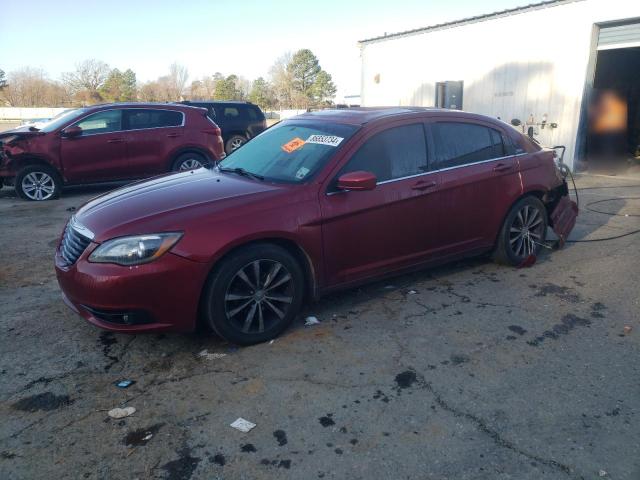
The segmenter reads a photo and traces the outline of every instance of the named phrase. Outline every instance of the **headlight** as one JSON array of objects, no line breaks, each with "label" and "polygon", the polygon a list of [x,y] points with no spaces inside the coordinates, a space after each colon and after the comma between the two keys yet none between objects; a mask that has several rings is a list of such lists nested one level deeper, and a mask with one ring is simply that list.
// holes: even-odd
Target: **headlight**
[{"label": "headlight", "polygon": [[89,257],[89,262],[104,263],[113,263],[125,266],[137,265],[147,263],[153,261],[161,256],[177,243],[183,233],[175,232],[173,233],[163,233],[131,236],[112,239],[105,242],[95,249]]}]

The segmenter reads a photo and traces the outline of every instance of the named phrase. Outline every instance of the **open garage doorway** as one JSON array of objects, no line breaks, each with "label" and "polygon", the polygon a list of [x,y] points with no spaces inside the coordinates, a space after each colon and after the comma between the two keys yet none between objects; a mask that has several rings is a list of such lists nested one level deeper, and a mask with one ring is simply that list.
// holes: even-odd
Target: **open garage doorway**
[{"label": "open garage doorway", "polygon": [[589,127],[586,141],[588,169],[592,173],[640,175],[640,45],[626,48],[614,48],[598,49],[597,56],[593,92],[589,106]]}]

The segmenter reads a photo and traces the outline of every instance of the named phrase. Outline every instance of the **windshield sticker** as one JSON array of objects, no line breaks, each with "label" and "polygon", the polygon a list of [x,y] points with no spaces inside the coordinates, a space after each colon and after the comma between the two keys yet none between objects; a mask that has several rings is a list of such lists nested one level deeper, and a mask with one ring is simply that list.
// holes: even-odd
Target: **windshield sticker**
[{"label": "windshield sticker", "polygon": [[305,141],[298,137],[297,137],[285,144],[281,147],[285,152],[290,153],[291,153],[300,148],[305,144]]},{"label": "windshield sticker", "polygon": [[309,169],[305,167],[301,167],[297,172],[296,174],[296,178],[298,179],[302,179],[308,174],[310,170]]},{"label": "windshield sticker", "polygon": [[326,145],[334,147],[338,146],[344,138],[336,136],[324,135],[320,135],[314,134],[309,137],[306,141],[306,143]]}]

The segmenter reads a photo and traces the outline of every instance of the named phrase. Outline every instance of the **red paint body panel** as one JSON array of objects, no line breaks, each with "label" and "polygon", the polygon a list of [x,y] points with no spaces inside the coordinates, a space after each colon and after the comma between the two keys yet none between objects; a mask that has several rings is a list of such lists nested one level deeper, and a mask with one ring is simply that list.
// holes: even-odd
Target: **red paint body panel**
[{"label": "red paint body panel", "polygon": [[[86,108],[84,113],[67,121],[51,132],[31,132],[25,127],[0,133],[0,142],[16,134],[20,137],[0,147],[0,177],[12,178],[25,165],[32,163],[44,163],[54,168],[66,184],[89,183],[143,178],[170,171],[176,157],[183,151],[197,151],[212,160],[218,160],[224,157],[222,138],[219,130],[206,116],[206,110],[182,105],[133,103],[129,104],[109,104]],[[97,112],[114,109],[123,110],[148,109],[178,111],[184,115],[184,126],[151,128],[94,134],[69,138],[62,135],[64,129]]]},{"label": "red paint body panel", "polygon": [[[71,304],[89,321],[102,327],[120,331],[162,330],[166,329],[187,330],[195,327],[199,299],[209,273],[220,259],[233,249],[254,241],[280,241],[296,247],[307,260],[315,295],[404,271],[490,250],[494,246],[498,232],[511,206],[525,193],[550,194],[563,184],[549,152],[529,146],[531,150],[484,162],[434,171],[380,183],[372,190],[348,191],[333,189],[339,171],[364,142],[376,133],[395,126],[423,122],[427,126],[435,118],[450,118],[484,124],[502,132],[516,144],[520,134],[501,122],[483,116],[438,110],[398,109],[308,113],[294,119],[300,121],[351,123],[361,128],[343,143],[316,177],[302,184],[269,183],[207,169],[161,176],[108,193],[89,202],[76,213],[76,221],[96,234],[92,245],[71,268],[56,264],[59,284]],[[183,232],[183,236],[171,250],[157,261],[134,268],[87,262],[87,256],[95,245],[115,237],[171,231]],[[138,309],[151,312],[155,323],[135,327],[110,324],[98,320],[81,305],[106,309]]]},{"label": "red paint body panel", "polygon": [[550,216],[553,227],[553,231],[559,236],[559,246],[562,247],[565,243],[568,236],[574,227],[577,219],[578,211],[578,207],[576,203],[572,201],[567,197],[562,197],[554,209]]}]

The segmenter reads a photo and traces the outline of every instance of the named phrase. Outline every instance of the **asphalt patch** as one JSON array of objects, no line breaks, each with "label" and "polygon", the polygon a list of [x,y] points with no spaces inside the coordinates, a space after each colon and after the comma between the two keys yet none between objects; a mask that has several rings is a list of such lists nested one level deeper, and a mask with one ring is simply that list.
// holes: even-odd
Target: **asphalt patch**
[{"label": "asphalt patch", "polygon": [[179,452],[180,458],[167,463],[161,468],[168,473],[167,480],[189,480],[193,474],[201,460],[200,458],[191,456],[190,450],[187,447]]},{"label": "asphalt patch", "polygon": [[245,453],[253,453],[257,452],[257,451],[256,447],[252,444],[243,444],[245,445],[241,445],[241,451]]},{"label": "asphalt patch", "polygon": [[286,435],[286,432],[282,430],[277,430],[273,432],[273,435],[276,439],[279,445],[279,446],[283,446],[287,444],[288,442]]},{"label": "asphalt patch", "polygon": [[537,347],[547,340],[549,339],[556,340],[562,335],[567,335],[578,326],[587,326],[591,325],[591,321],[572,314],[568,314],[561,318],[561,323],[556,324],[549,330],[544,331],[541,335],[536,337],[533,340],[527,341],[527,344]]},{"label": "asphalt patch", "polygon": [[320,417],[319,420],[320,424],[325,428],[330,426],[335,425],[335,421],[331,418],[333,414],[327,414],[327,416]]},{"label": "asphalt patch", "polygon": [[23,398],[13,404],[12,407],[17,410],[33,413],[39,411],[52,411],[70,405],[74,402],[68,395],[56,395],[50,392],[42,393]]},{"label": "asphalt patch", "polygon": [[414,370],[407,370],[406,371],[399,373],[395,378],[396,385],[401,389],[411,388],[417,380],[417,376]]}]

